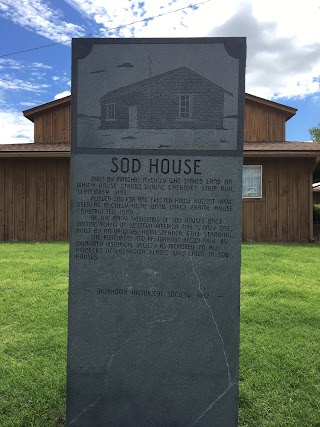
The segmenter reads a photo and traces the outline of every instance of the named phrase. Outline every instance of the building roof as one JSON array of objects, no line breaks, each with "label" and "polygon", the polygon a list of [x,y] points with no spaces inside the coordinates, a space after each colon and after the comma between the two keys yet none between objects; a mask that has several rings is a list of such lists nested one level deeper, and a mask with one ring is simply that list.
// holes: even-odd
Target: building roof
[{"label": "building roof", "polygon": [[[299,157],[316,157],[320,156],[320,143],[308,142],[245,142],[244,147],[244,157],[270,157],[275,156],[290,157],[294,156]],[[71,148],[70,143],[31,143],[27,144],[0,144],[0,157],[12,156],[17,156],[32,157],[36,156],[43,157],[64,156],[69,157]]]},{"label": "building roof", "polygon": [[286,121],[292,117],[296,114],[297,110],[296,108],[291,107],[272,101],[262,98],[250,94],[246,94],[244,98],[248,101],[256,102],[271,108],[276,108],[277,110],[281,110],[284,114],[286,118]]},{"label": "building roof", "polygon": [[25,144],[0,144],[0,157],[70,157],[70,143],[43,143],[39,144],[31,143]]},{"label": "building roof", "polygon": [[71,101],[71,95],[64,97],[57,100],[51,101],[47,103],[34,107],[30,109],[26,110],[23,111],[23,115],[31,121],[34,122],[34,118],[37,114],[49,109],[54,108],[65,105],[66,106],[70,105]]},{"label": "building roof", "polygon": [[245,142],[244,147],[244,156],[267,156],[269,157],[273,155],[279,157],[290,157],[295,156],[297,157],[320,156],[320,144],[312,142],[287,142]]}]

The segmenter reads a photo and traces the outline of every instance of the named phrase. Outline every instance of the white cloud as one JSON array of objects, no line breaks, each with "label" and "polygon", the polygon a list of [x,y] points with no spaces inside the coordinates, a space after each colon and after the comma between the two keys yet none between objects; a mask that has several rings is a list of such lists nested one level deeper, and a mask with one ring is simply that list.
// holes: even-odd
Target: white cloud
[{"label": "white cloud", "polygon": [[21,62],[13,59],[1,58],[0,59],[0,70],[3,69],[7,69],[16,70],[21,68]]},{"label": "white cloud", "polygon": [[33,102],[25,101],[21,102],[20,101],[20,105],[28,107],[32,107],[37,105]]},{"label": "white cloud", "polygon": [[[311,94],[317,94],[320,90],[320,83],[317,79],[320,75],[320,10],[318,0],[308,0],[304,2],[293,2],[289,0],[269,0],[268,4],[257,0],[226,0],[222,3],[211,1],[196,8],[190,8],[174,13],[170,13],[156,20],[151,17],[191,5],[187,0],[165,1],[157,2],[153,0],[138,1],[120,0],[111,4],[101,0],[64,0],[70,5],[100,26],[100,36],[134,37],[186,37],[209,36],[246,36],[248,44],[246,90],[259,96],[275,99],[285,97],[301,97]],[[140,20],[145,18],[151,18],[149,21],[111,30],[113,28]]]},{"label": "white cloud", "polygon": [[[152,20],[154,16],[172,11],[181,8],[191,5],[189,0],[162,0],[161,2],[152,0],[131,1],[129,0],[119,0],[116,2],[106,2],[102,0],[64,0],[71,6],[82,13],[86,17],[94,20],[100,27],[100,36],[137,37],[139,32],[145,27],[153,30],[149,32],[149,37],[156,37],[159,31],[168,36],[170,32],[176,31],[181,25],[181,20],[187,14],[192,12],[192,8],[172,14],[168,14],[160,20]],[[131,25],[130,24],[150,17],[150,21]],[[156,21],[156,33],[154,33],[154,27],[152,23]],[[117,27],[127,25],[118,29]]]},{"label": "white cloud", "polygon": [[[190,0],[164,0],[160,1],[150,0],[119,0],[115,3],[104,0],[65,0],[69,5],[82,14],[88,25],[86,32],[93,32],[92,28],[96,28],[97,35],[104,36],[131,37],[188,37],[211,36],[247,36],[248,51],[247,60],[246,91],[259,96],[275,99],[306,96],[311,94],[316,97],[320,95],[320,10],[318,0],[307,0],[303,2],[292,2],[292,0],[269,0],[267,4],[257,0],[226,0],[222,3],[214,0],[196,7],[190,7]],[[43,0],[21,0],[17,3],[10,0],[0,0],[0,11],[3,17],[10,19],[15,23],[55,41],[62,41],[73,36],[78,37],[84,35],[85,29],[73,23],[65,21],[61,10],[54,9],[54,3]],[[39,61],[29,65],[12,59],[0,59],[0,69],[21,70],[36,72],[50,70],[51,66]],[[41,81],[43,86],[12,77],[11,85],[8,76],[0,80],[0,88],[40,91],[45,89],[45,80]],[[66,76],[50,75],[50,81],[60,85],[57,90],[62,90],[69,80]],[[148,17],[148,22],[142,22],[111,30],[113,28],[139,21]],[[183,7],[189,7],[183,11],[168,13]],[[151,18],[160,14],[166,15],[156,19]],[[38,74],[37,77],[47,78]]]},{"label": "white cloud", "polygon": [[33,62],[31,65],[31,67],[38,68],[46,69],[50,69],[54,68],[52,66],[37,62]]},{"label": "white cloud", "polygon": [[15,79],[12,75],[6,74],[1,76],[0,77],[0,88],[7,90],[22,90],[32,92],[36,92],[41,93],[45,91],[49,86],[48,84],[40,84],[16,78]]},{"label": "white cloud", "polygon": [[71,92],[66,90],[67,91],[64,91],[55,95],[54,98],[54,100],[60,99],[64,97],[68,96],[72,93]]},{"label": "white cloud", "polygon": [[0,109],[0,122],[1,144],[28,143],[33,142],[33,131],[34,133],[33,123],[28,120],[23,116],[21,112],[10,110]]},{"label": "white cloud", "polygon": [[56,42],[68,42],[71,37],[80,37],[84,35],[84,29],[78,25],[67,22],[63,20],[62,12],[57,9],[53,9],[46,3],[40,0],[22,0],[13,2],[12,0],[1,0],[0,5],[0,10],[2,13],[2,17],[12,20],[16,24],[21,26],[26,29],[33,31],[40,35]]},{"label": "white cloud", "polygon": [[[0,58],[0,88],[4,91],[19,91],[19,90],[37,93],[44,93],[50,86],[47,81],[47,72],[52,69],[52,67],[41,62],[37,62],[27,63],[28,62],[4,58]],[[66,77],[66,83],[68,80]]]},{"label": "white cloud", "polygon": [[[301,6],[292,2],[290,6],[290,13],[285,21],[282,15],[274,14],[273,20],[267,20],[259,8],[259,15],[248,3],[243,5],[235,14],[220,25],[214,25],[207,35],[216,36],[247,36],[247,58],[246,91],[262,97],[278,99],[282,98],[301,97],[320,92],[320,84],[319,79],[320,73],[320,41],[319,25],[313,30],[307,31],[305,24],[301,22],[301,28],[295,26],[295,36],[292,35],[292,28],[286,25],[286,21],[290,20],[291,14],[296,17],[301,11]],[[320,21],[320,9],[309,9],[309,13],[313,11]],[[276,3],[272,0],[272,4],[268,4],[268,10],[274,6],[273,11],[277,10]],[[303,35],[303,31],[307,32],[307,36]],[[257,5],[258,1],[251,4]]]},{"label": "white cloud", "polygon": [[38,80],[42,80],[45,76],[47,74],[40,72],[32,72],[30,75],[34,78],[36,78]]},{"label": "white cloud", "polygon": [[44,76],[46,71],[44,70],[51,70],[53,67],[49,65],[42,63],[37,62],[27,63],[26,61],[16,60],[4,58],[0,58],[0,70],[7,70],[11,72],[14,70],[14,72],[20,71],[30,73],[30,71],[35,75],[40,76],[38,75],[42,75]]},{"label": "white cloud", "polygon": [[253,15],[260,23],[271,22],[276,22],[274,37],[278,38],[287,37],[295,39],[295,44],[299,46],[304,46],[313,43],[320,38],[320,30],[319,21],[320,15],[319,0],[307,0],[303,2],[294,2],[291,0],[268,0],[268,5],[260,1],[251,1]]},{"label": "white cloud", "polygon": [[52,79],[55,85],[56,88],[58,86],[62,87],[67,85],[68,87],[70,80],[70,76],[65,73],[62,74],[64,75],[58,76],[56,75],[52,76]]}]

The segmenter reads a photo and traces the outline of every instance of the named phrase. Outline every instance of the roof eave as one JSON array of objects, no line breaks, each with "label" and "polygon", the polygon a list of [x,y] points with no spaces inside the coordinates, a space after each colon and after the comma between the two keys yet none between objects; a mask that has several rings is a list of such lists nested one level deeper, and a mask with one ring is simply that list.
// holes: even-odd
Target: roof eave
[{"label": "roof eave", "polygon": [[274,109],[280,110],[284,113],[286,120],[286,121],[295,115],[297,111],[297,109],[289,106],[272,101],[253,95],[246,93],[245,96],[246,100],[256,102],[262,104],[271,108],[276,108]]},{"label": "roof eave", "polygon": [[255,157],[253,158],[260,157],[307,157],[314,158],[319,156],[319,153],[315,151],[270,151],[254,150],[252,151],[244,151],[243,154],[244,157]]},{"label": "roof eave", "polygon": [[23,110],[23,115],[28,119],[33,122],[34,120],[34,116],[40,112],[41,112],[49,108],[57,107],[62,105],[65,104],[69,104],[71,100],[71,95],[69,95],[69,96],[43,104],[40,105],[27,110]]},{"label": "roof eave", "polygon": [[32,151],[24,152],[20,151],[14,152],[13,151],[9,152],[0,151],[0,158],[70,158],[70,152],[47,152],[49,151],[41,152]]},{"label": "roof eave", "polygon": [[[258,150],[254,151],[243,151],[243,158],[256,158],[260,157],[269,158],[280,157],[285,158],[291,157],[300,158],[312,158],[319,157],[320,153],[313,151],[295,151],[297,152],[289,151],[267,151]],[[9,158],[7,157],[16,158],[70,158],[70,151],[6,151],[0,151],[0,158]]]}]

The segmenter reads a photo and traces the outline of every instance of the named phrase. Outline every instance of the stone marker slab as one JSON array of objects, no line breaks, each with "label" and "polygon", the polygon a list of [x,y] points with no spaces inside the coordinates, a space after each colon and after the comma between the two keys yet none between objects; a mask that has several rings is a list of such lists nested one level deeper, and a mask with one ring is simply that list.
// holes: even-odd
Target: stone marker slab
[{"label": "stone marker slab", "polygon": [[73,44],[70,274],[69,305],[67,396],[67,422],[69,426],[207,426],[228,427],[237,426],[238,406],[240,242],[242,201],[241,196],[244,99],[245,38],[205,38],[201,39],[74,39]]}]

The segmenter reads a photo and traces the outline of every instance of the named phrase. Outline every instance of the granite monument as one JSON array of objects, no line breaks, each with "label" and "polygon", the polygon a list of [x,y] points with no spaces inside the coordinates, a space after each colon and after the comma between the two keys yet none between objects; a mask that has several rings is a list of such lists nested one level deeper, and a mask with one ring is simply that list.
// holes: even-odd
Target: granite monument
[{"label": "granite monument", "polygon": [[72,104],[71,215],[67,396],[67,426],[203,426],[232,427],[238,424],[239,316],[242,150],[243,142],[245,54],[245,38],[193,38],[185,39],[73,39]]}]

